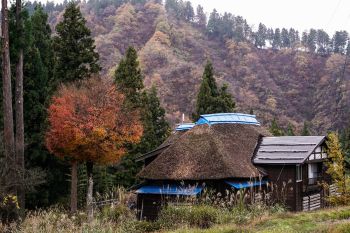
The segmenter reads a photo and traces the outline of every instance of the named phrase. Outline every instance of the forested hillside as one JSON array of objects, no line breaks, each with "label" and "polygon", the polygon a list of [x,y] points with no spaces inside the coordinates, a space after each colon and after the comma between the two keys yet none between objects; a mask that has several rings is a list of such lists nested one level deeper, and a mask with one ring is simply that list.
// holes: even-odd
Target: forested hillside
[{"label": "forested hillside", "polygon": [[[290,123],[300,131],[305,121],[310,122],[313,133],[324,133],[328,130],[346,126],[349,113],[350,101],[349,84],[350,66],[346,64],[345,57],[347,49],[348,34],[344,31],[337,32],[333,35],[328,35],[325,31],[313,29],[303,32],[292,29],[271,29],[262,23],[254,28],[243,18],[229,13],[221,14],[214,11],[206,16],[202,7],[192,6],[188,1],[168,0],[163,3],[159,0],[114,0],[92,0],[79,4],[88,25],[92,31],[103,68],[103,73],[111,75],[129,45],[136,47],[139,53],[142,70],[145,76],[145,85],[150,88],[153,83],[157,86],[162,103],[166,110],[168,119],[174,123],[179,121],[183,112],[189,119],[194,109],[196,96],[204,66],[207,59],[211,60],[215,69],[215,74],[219,84],[228,83],[229,91],[234,97],[239,112],[253,112],[267,125],[274,118],[285,127]],[[65,3],[58,5],[49,2],[44,9],[49,12],[49,21],[53,29],[60,20]],[[27,8],[32,9],[34,4],[30,4]]]}]

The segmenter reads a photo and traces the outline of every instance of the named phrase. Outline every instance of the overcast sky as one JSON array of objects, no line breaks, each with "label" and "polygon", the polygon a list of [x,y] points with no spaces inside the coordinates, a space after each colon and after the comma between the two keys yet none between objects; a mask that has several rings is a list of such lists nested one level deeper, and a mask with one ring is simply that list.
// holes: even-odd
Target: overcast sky
[{"label": "overcast sky", "polygon": [[323,29],[332,35],[337,30],[346,30],[350,33],[350,0],[190,0],[195,8],[199,4],[203,6],[206,12],[209,13],[215,8],[222,13],[226,11],[236,15],[240,15],[247,19],[248,23],[256,28],[260,21],[269,27],[280,27],[278,28],[286,27],[288,28],[293,27],[301,31],[312,28],[319,29]]},{"label": "overcast sky", "polygon": [[[350,33],[350,0],[190,0],[193,4],[194,8],[196,8],[198,4],[202,5],[208,14],[215,8],[221,13],[225,12],[229,12],[235,15],[240,15],[247,19],[248,23],[256,28],[260,22],[264,23],[267,27],[280,28],[284,27],[288,28],[293,27],[301,32],[310,28],[323,29],[332,35],[337,30],[346,30]],[[53,0],[56,2],[61,2],[64,0]],[[46,2],[46,0],[39,0],[42,2]]]}]

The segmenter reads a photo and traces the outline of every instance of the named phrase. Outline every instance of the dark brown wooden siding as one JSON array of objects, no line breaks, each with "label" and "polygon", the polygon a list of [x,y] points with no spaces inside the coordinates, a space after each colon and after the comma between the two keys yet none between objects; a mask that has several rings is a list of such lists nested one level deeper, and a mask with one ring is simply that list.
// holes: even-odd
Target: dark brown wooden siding
[{"label": "dark brown wooden siding", "polygon": [[143,194],[138,194],[137,197],[137,213],[138,219],[152,220],[153,221],[157,219],[160,210],[162,205],[162,202],[161,195]]},{"label": "dark brown wooden siding", "polygon": [[301,209],[296,204],[300,202],[299,206],[301,206],[301,198],[300,184],[296,183],[296,165],[259,165],[266,170],[267,175],[268,173],[268,178],[274,186],[274,191],[273,198],[277,201],[285,201],[286,206],[291,210],[294,211]]}]

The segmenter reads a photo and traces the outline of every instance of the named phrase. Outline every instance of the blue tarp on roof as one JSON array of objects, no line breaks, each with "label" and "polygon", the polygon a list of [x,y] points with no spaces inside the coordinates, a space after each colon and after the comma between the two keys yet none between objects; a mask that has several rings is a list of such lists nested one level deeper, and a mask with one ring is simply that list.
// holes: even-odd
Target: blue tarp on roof
[{"label": "blue tarp on roof", "polygon": [[238,182],[228,181],[224,181],[228,184],[233,187],[237,189],[248,188],[256,186],[265,185],[269,182],[267,180],[263,180],[261,181],[244,181]]},{"label": "blue tarp on roof", "polygon": [[178,185],[165,185],[161,186],[153,185],[148,185],[142,187],[137,190],[136,189],[136,193],[141,194],[151,194],[170,195],[189,195],[187,196],[195,195],[199,194],[203,189],[203,187],[193,186],[195,187],[188,186],[186,187]]},{"label": "blue tarp on roof", "polygon": [[208,124],[210,125],[215,124],[231,123],[244,124],[260,125],[260,124],[257,120],[255,115],[244,114],[240,113],[217,113],[215,114],[211,114],[201,115],[199,120],[196,123],[197,125]]},{"label": "blue tarp on roof", "polygon": [[178,131],[183,131],[188,130],[194,127],[196,125],[193,123],[183,123],[185,124],[181,124],[177,126],[175,130]]}]

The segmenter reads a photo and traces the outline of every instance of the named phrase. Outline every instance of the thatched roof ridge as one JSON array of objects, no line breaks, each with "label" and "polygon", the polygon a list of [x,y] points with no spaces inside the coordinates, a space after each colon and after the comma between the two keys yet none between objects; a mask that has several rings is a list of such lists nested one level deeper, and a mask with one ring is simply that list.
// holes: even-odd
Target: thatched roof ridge
[{"label": "thatched roof ridge", "polygon": [[246,178],[259,176],[259,172],[256,167],[252,164],[252,158],[259,140],[263,136],[270,136],[269,132],[259,126],[238,124],[218,124],[214,125],[198,125],[182,134],[175,142],[168,147],[152,162],[137,175],[142,178],[154,180],[203,180],[214,179],[237,178]]}]

